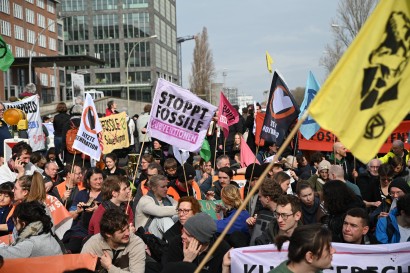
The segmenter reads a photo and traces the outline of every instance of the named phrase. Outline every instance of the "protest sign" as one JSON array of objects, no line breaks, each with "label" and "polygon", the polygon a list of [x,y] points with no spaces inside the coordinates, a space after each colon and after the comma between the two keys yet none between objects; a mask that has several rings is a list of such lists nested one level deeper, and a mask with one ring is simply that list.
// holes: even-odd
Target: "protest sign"
[{"label": "protest sign", "polygon": [[102,134],[103,154],[107,154],[111,152],[116,149],[120,149],[125,148],[130,146],[129,141],[127,119],[125,111],[120,113],[108,116],[109,117],[100,118],[101,125],[103,130]]},{"label": "protest sign", "polygon": [[218,220],[221,219],[221,215],[216,213],[215,210],[216,205],[218,204],[223,205],[223,202],[220,200],[198,200],[201,206],[201,211],[206,213],[211,216],[214,220]]},{"label": "protest sign", "polygon": [[28,128],[27,132],[29,137],[29,143],[33,150],[33,151],[44,150],[45,148],[45,136],[42,129],[42,122],[40,112],[39,99],[37,95],[33,95],[22,100],[16,102],[10,103],[4,103],[5,109],[16,108],[20,109],[22,111],[26,114],[28,122]]},{"label": "protest sign", "polygon": [[[361,245],[337,243],[331,243],[337,252],[333,255],[332,268],[323,271],[326,273],[341,273],[360,272],[363,270],[373,270],[377,272],[409,272],[410,264],[410,242],[403,243],[380,245]],[[287,259],[287,244],[285,244],[282,251],[278,251],[274,244],[266,245],[233,249],[231,252],[231,261],[232,259],[231,270],[232,273],[266,273]]]},{"label": "protest sign", "polygon": [[100,160],[102,150],[98,134],[102,131],[102,127],[99,119],[97,113],[92,97],[88,94],[87,94],[81,119],[81,123],[75,140],[73,146],[76,149],[96,160]]},{"label": "protest sign", "polygon": [[70,229],[72,225],[73,219],[71,215],[65,207],[56,197],[47,194],[46,199],[46,205],[51,215],[51,217],[53,224],[53,230],[56,235],[61,239],[62,239],[66,231]]},{"label": "protest sign", "polygon": [[151,137],[156,138],[169,144],[174,145],[182,149],[193,152],[200,150],[209,125],[216,110],[216,107],[205,101],[199,98],[191,92],[163,79],[158,79],[150,115],[151,117],[147,127]]}]

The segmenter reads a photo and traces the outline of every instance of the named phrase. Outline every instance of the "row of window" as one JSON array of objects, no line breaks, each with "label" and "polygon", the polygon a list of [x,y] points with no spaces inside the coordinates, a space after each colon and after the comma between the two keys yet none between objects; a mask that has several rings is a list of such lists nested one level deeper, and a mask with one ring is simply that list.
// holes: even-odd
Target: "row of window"
[{"label": "row of window", "polygon": [[[63,0],[62,3],[62,8],[63,12],[76,11],[82,11],[87,10],[87,6],[88,4],[92,5],[92,10],[116,10],[121,7],[118,3],[118,0],[93,0],[91,4],[89,1],[83,0]],[[122,0],[122,8],[126,9],[147,8],[149,0]]]},{"label": "row of window", "polygon": [[[5,14],[10,14],[10,1],[8,0],[0,0],[0,12],[7,13]],[[16,3],[13,3],[13,15],[17,18],[22,19],[22,6]],[[47,11],[50,13],[54,14],[55,12],[55,5],[54,1],[48,0],[46,0],[47,2]],[[39,8],[45,9],[45,0],[36,0],[38,1],[36,3]],[[34,4],[34,0],[26,0],[26,2],[33,4]]]}]

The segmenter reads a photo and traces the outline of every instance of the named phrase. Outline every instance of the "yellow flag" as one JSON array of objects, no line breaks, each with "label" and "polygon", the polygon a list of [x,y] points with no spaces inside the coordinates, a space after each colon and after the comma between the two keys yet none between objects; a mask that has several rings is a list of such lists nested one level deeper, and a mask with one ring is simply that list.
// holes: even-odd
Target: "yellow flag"
[{"label": "yellow flag", "polygon": [[272,73],[272,66],[271,66],[273,62],[273,61],[269,53],[266,51],[266,58],[267,68],[270,73]]},{"label": "yellow flag", "polygon": [[354,155],[363,162],[367,162],[375,156],[386,139],[399,124],[410,110],[410,0],[382,0],[378,5],[324,84],[310,105],[308,110],[310,115],[325,129],[333,132]]}]

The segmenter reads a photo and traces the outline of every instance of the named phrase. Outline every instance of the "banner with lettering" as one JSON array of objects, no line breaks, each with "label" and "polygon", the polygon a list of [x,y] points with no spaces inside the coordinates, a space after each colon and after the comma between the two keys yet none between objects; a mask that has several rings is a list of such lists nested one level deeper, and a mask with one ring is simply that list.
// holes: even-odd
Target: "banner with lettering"
[{"label": "banner with lettering", "polygon": [[28,127],[29,143],[33,150],[33,151],[44,150],[45,148],[45,136],[42,129],[42,122],[40,112],[39,99],[37,95],[33,95],[22,100],[16,102],[10,103],[4,103],[5,109],[13,108],[17,108],[21,110],[26,114],[28,122]]},{"label": "banner with lettering", "polygon": [[[332,133],[323,129],[320,129],[308,140],[298,133],[298,144],[300,150],[328,151],[332,151],[332,147],[335,141],[340,141]],[[379,151],[379,153],[386,153],[390,151],[392,144],[393,140],[402,140],[405,144],[405,149],[410,149],[410,145],[408,142],[409,138],[410,124],[410,120],[405,120],[391,133],[389,137],[383,145]]]},{"label": "banner with lettering", "polygon": [[101,125],[103,130],[102,132],[103,154],[107,154],[111,152],[116,149],[120,149],[124,148],[129,147],[129,139],[128,132],[127,117],[125,112],[121,112],[121,113],[108,116],[109,117],[100,118]]},{"label": "banner with lettering", "polygon": [[211,216],[214,220],[218,220],[222,219],[221,215],[220,213],[216,213],[215,209],[217,204],[222,205],[224,205],[223,204],[222,200],[198,200],[201,206],[201,211],[206,213]]},{"label": "banner with lettering", "polygon": [[100,132],[102,131],[102,127],[99,119],[97,113],[93,100],[90,94],[87,94],[81,118],[81,123],[75,140],[73,146],[76,149],[96,160],[100,160],[102,149],[100,142]]},{"label": "banner with lettering", "polygon": [[[376,272],[408,272],[410,265],[410,242],[402,243],[379,245],[361,245],[337,243],[332,243],[332,245],[337,251],[333,255],[332,268],[322,271],[326,273],[357,272],[365,270],[372,270]],[[266,273],[274,268],[287,259],[287,245],[285,244],[284,249],[280,252],[273,244],[268,245],[231,249],[231,273]]]},{"label": "banner with lettering", "polygon": [[239,120],[239,114],[236,109],[232,106],[228,100],[224,95],[223,92],[220,92],[220,102],[218,112],[218,125],[222,128],[223,132],[225,138],[228,138],[229,132],[229,126],[236,124]]},{"label": "banner with lettering", "polygon": [[200,150],[208,128],[216,110],[215,106],[201,99],[191,92],[163,79],[158,79],[151,110],[149,123],[147,127],[151,137],[156,138],[169,144],[174,145],[180,148],[191,152],[195,152]]}]

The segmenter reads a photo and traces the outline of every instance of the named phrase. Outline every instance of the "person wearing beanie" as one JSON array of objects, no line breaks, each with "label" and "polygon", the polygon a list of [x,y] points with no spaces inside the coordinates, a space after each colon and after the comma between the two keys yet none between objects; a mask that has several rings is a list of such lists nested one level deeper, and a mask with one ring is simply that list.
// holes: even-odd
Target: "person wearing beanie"
[{"label": "person wearing beanie", "polygon": [[177,201],[184,196],[194,196],[198,200],[202,200],[201,191],[198,184],[194,181],[196,174],[196,169],[191,165],[186,163],[182,166],[178,167],[177,172],[177,179],[170,182],[167,194],[173,197]]},{"label": "person wearing beanie", "polygon": [[389,185],[388,190],[389,194],[392,199],[398,199],[405,195],[405,194],[410,193],[410,187],[405,179],[401,177],[400,177],[393,179],[393,180]]},{"label": "person wearing beanie", "polygon": [[330,180],[329,174],[330,166],[331,168],[331,164],[328,160],[323,160],[319,163],[317,173],[313,175],[307,180],[314,190],[316,192],[322,191],[323,186],[326,182]]},{"label": "person wearing beanie", "polygon": [[[194,264],[197,267],[204,258],[214,242],[214,236],[217,230],[217,227],[214,220],[207,213],[197,213],[186,221],[182,230],[182,235],[174,238],[169,244],[169,247],[162,260],[164,267],[169,263],[180,262],[185,262]],[[208,270],[205,272],[221,272],[222,268],[222,263],[224,255],[229,251],[230,247],[228,243],[223,240],[204,267]]]}]

